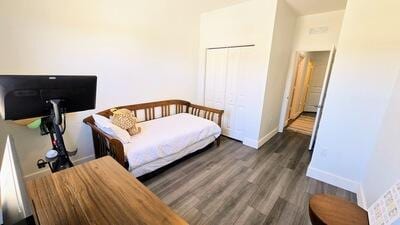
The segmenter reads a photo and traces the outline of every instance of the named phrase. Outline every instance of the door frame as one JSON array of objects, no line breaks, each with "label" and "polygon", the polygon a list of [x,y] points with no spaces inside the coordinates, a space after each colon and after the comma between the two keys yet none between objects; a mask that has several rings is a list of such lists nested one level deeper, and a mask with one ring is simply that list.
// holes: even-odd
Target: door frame
[{"label": "door frame", "polygon": [[321,94],[317,109],[317,113],[314,125],[310,142],[309,146],[309,150],[312,150],[314,147],[318,133],[319,127],[325,104],[325,101],[328,89],[335,60],[337,50],[335,44],[330,51],[330,55],[328,61],[326,72],[321,92]]},{"label": "door frame", "polygon": [[308,92],[310,88],[310,85],[314,70],[314,65],[311,60],[308,60],[307,71],[306,70],[306,75],[305,80],[306,78],[305,87],[305,92],[303,96],[302,103],[302,110],[304,113],[304,109],[306,105],[306,103],[308,96]]},{"label": "door frame", "polygon": [[325,51],[329,52],[333,49],[331,48],[324,48],[320,49],[313,49],[295,50],[293,51],[292,56],[291,63],[290,61],[289,67],[284,94],[281,108],[281,112],[278,129],[278,132],[282,133],[287,125],[288,123],[288,118],[292,94],[292,90],[294,85],[297,70],[296,70],[298,59],[301,54],[305,52],[314,52]]},{"label": "door frame", "polygon": [[291,91],[289,104],[289,108],[288,112],[286,116],[286,120],[288,121],[290,120],[290,116],[292,111],[293,102],[294,98],[293,97],[295,93],[297,82],[297,78],[299,75],[300,64],[305,62],[302,61],[306,59],[304,55],[302,54],[298,54],[295,67],[296,67],[293,84]]}]

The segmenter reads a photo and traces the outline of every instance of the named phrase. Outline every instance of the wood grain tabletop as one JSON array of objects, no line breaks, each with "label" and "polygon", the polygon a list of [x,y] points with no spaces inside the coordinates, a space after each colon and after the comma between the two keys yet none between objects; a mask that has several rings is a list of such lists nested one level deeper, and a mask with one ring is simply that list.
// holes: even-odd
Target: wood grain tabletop
[{"label": "wood grain tabletop", "polygon": [[188,224],[183,219],[174,212],[155,195],[113,159],[110,157],[105,157],[62,171],[35,179],[27,182],[27,187],[32,203],[34,214],[40,225],[92,225],[96,224],[100,225],[121,224],[128,225],[141,224],[145,225],[160,224],[175,224],[179,225]]}]

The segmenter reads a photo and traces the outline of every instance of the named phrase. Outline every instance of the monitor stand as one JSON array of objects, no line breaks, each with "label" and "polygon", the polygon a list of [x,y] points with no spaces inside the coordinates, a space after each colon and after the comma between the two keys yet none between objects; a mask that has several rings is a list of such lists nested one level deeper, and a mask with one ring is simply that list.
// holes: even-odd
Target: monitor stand
[{"label": "monitor stand", "polygon": [[[49,100],[48,103],[51,104],[51,112],[49,116],[42,118],[41,131],[42,135],[49,134],[53,148],[58,153],[57,157],[50,159],[46,158],[46,160],[42,159],[38,160],[37,165],[39,168],[43,168],[48,164],[52,172],[56,172],[62,170],[73,167],[73,163],[71,161],[69,157],[71,155],[75,155],[77,151],[72,152],[68,152],[66,149],[63,138],[63,133],[65,130],[65,125],[62,131],[61,127],[63,120],[62,118],[63,112],[60,107],[60,102],[63,100],[57,99]],[[65,117],[64,119],[64,126],[65,124]]]}]

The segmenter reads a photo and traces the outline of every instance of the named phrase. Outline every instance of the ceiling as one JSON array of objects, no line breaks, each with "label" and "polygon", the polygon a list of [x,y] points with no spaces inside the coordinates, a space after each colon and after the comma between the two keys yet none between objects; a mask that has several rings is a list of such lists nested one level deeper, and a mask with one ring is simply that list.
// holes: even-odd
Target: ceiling
[{"label": "ceiling", "polygon": [[[348,0],[286,0],[289,5],[296,11],[298,15],[305,15],[314,14],[332,11],[345,9]],[[191,2],[197,3],[199,8],[201,12],[204,12],[221,8],[233,5],[238,3],[248,1],[246,0],[203,0],[199,1],[195,1]]]},{"label": "ceiling", "polygon": [[347,0],[286,0],[291,7],[300,15],[305,15],[314,14],[332,11],[345,9],[347,2]]}]

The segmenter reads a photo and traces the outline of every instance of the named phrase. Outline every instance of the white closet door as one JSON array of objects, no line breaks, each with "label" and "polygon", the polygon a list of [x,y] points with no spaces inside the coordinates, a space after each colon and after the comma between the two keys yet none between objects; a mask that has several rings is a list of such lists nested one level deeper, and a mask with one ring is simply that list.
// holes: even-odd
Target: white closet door
[{"label": "white closet door", "polygon": [[226,79],[227,73],[226,68],[227,70],[227,49],[211,49],[207,51],[206,73],[205,88],[205,105],[211,107],[219,109],[224,109],[225,103]]},{"label": "white closet door", "polygon": [[249,91],[251,88],[251,74],[253,70],[254,47],[238,47],[236,48],[229,48],[208,50],[207,52],[205,92],[205,105],[225,110],[222,121],[222,130],[223,134],[234,139],[243,140],[244,138],[246,127],[246,115],[249,108]]},{"label": "white closet door", "polygon": [[240,140],[243,140],[245,130],[246,112],[247,83],[248,79],[248,61],[251,54],[252,47],[243,47],[239,48],[230,48],[228,52],[227,77],[226,82],[225,109],[223,123],[223,131],[224,135]]}]

